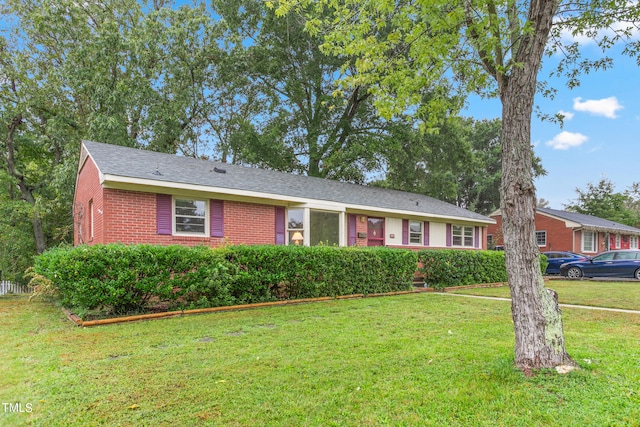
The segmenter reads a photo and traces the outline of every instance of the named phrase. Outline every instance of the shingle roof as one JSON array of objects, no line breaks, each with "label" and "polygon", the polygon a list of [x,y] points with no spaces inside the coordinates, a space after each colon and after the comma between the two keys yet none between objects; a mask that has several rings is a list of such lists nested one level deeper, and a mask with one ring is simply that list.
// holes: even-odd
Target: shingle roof
[{"label": "shingle roof", "polygon": [[[427,196],[406,192],[341,182],[337,181],[223,163],[88,141],[83,141],[84,146],[102,174],[134,179],[141,179],[157,181],[158,185],[169,187],[176,183],[244,191],[341,203],[353,208],[360,206],[370,208],[380,208],[414,212],[419,216],[433,215],[485,223],[495,223],[493,219]],[[215,169],[223,170],[227,173],[215,173]]]},{"label": "shingle roof", "polygon": [[596,231],[613,232],[623,232],[640,235],[640,229],[590,215],[539,207],[536,211],[580,224],[584,229]]}]

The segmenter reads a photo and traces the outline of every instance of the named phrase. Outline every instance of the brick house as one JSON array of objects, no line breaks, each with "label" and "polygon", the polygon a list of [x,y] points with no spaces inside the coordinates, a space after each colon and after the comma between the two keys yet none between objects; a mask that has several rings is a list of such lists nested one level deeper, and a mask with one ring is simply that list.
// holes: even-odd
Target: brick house
[{"label": "brick house", "polygon": [[[535,216],[536,238],[541,252],[550,251],[569,251],[578,253],[591,254],[614,249],[639,249],[640,229],[593,216],[582,214],[546,208],[537,208]],[[488,226],[488,246],[502,245],[502,218],[499,210],[489,216],[497,222]]]},{"label": "brick house", "polygon": [[487,226],[495,222],[490,218],[426,196],[411,193],[184,157],[83,140],[74,197],[74,244],[136,243],[198,245],[218,246],[222,244],[317,244],[403,247],[412,249],[435,248],[486,249]]}]

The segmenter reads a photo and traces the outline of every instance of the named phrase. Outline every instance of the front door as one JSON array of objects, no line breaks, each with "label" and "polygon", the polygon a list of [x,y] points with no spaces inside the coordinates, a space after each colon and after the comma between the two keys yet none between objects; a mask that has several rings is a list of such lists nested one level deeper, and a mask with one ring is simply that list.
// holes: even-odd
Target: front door
[{"label": "front door", "polygon": [[384,246],[384,218],[378,218],[368,217],[368,246]]}]

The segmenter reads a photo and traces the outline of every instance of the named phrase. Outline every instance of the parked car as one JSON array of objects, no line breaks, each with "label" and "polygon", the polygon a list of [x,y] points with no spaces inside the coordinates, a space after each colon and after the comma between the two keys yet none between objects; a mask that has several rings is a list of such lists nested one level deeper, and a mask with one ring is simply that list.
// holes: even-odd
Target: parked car
[{"label": "parked car", "polygon": [[559,274],[561,265],[568,262],[579,261],[585,261],[589,258],[584,255],[566,251],[549,251],[547,252],[541,252],[546,256],[548,260],[548,265],[545,271],[545,274]]},{"label": "parked car", "polygon": [[640,280],[640,250],[613,250],[598,254],[592,258],[582,261],[569,262],[561,265],[560,270],[561,275],[570,278],[591,277],[628,277]]}]

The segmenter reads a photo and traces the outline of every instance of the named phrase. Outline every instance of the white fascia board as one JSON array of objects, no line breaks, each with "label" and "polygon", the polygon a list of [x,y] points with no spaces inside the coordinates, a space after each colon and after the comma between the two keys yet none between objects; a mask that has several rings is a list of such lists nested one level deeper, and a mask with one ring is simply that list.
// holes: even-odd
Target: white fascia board
[{"label": "white fascia board", "polygon": [[263,192],[259,192],[174,182],[160,181],[149,179],[126,177],[100,173],[100,181],[104,188],[108,188],[148,192],[156,192],[163,191],[171,193],[190,193],[204,197],[209,197],[213,193],[223,195],[222,199],[251,202],[293,207],[308,208],[340,212],[359,213],[373,216],[383,214],[402,217],[413,217],[417,219],[440,219],[462,223],[475,224],[492,224],[496,222],[490,219],[485,221],[461,217],[424,213],[418,212],[343,203]]},{"label": "white fascia board", "polygon": [[380,213],[387,214],[391,217],[400,217],[404,219],[426,220],[433,219],[441,219],[451,222],[462,223],[472,225],[484,224],[488,225],[497,223],[493,219],[483,220],[461,217],[450,215],[443,215],[431,213],[426,213],[411,211],[374,207],[355,205],[347,205],[348,213],[360,214],[374,216],[379,216]]},{"label": "white fascia board", "polygon": [[183,183],[159,181],[154,180],[101,174],[101,182],[104,188],[108,188],[149,192],[156,192],[163,191],[175,194],[191,194],[209,198],[212,193],[223,196],[222,199],[238,201],[246,201],[277,205],[285,205],[293,207],[309,208],[336,211],[340,212],[345,211],[345,206],[339,203],[270,193],[226,188],[222,187],[214,187]]}]

